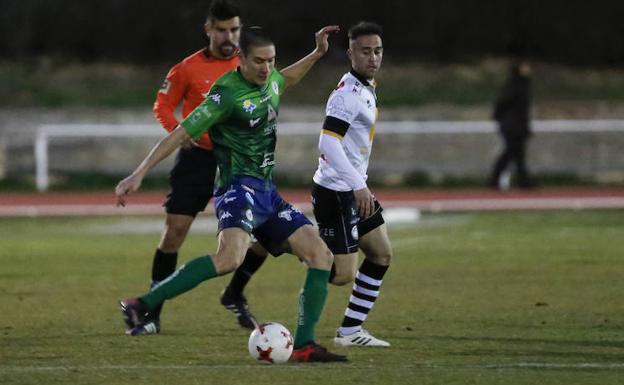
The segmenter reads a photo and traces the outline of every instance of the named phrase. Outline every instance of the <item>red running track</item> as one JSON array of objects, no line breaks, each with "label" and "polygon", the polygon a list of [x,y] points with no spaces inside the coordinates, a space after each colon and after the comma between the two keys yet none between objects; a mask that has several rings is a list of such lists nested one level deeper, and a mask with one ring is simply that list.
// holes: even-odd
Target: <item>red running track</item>
[{"label": "red running track", "polygon": [[[621,188],[548,188],[528,190],[514,190],[503,192],[486,189],[455,189],[451,190],[409,189],[375,190],[374,193],[384,207],[410,207],[432,212],[500,210],[590,209],[624,209],[624,187]],[[150,215],[164,213],[161,206],[165,195],[164,191],[139,193],[129,197],[127,208],[115,207],[115,195],[111,192],[4,193],[0,195],[0,216],[56,216],[79,215]],[[309,192],[304,190],[283,190],[282,196],[305,211],[310,211],[310,201]],[[212,204],[208,205],[207,212],[213,212]]]}]

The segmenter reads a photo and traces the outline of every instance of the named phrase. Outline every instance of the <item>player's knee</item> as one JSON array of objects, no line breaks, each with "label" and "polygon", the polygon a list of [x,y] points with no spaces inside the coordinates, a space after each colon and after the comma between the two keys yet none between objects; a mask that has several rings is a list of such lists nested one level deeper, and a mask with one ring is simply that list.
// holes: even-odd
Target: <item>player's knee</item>
[{"label": "player's knee", "polygon": [[366,255],[366,258],[370,261],[378,265],[387,266],[391,265],[390,264],[392,259],[393,253],[391,249],[386,249],[388,250],[382,250]]},{"label": "player's knee", "polygon": [[244,259],[244,253],[236,253],[226,254],[218,252],[213,257],[216,271],[219,275],[223,275],[231,272],[237,269],[242,263]]},{"label": "player's knee", "polygon": [[327,247],[324,242],[320,241],[318,245],[311,250],[309,257],[309,263],[310,267],[325,269],[329,270],[331,268],[334,258],[332,253]]},{"label": "player's knee", "polygon": [[188,227],[184,224],[180,224],[173,222],[169,222],[171,223],[167,223],[162,243],[171,246],[179,246],[184,240],[186,236],[188,231]]}]

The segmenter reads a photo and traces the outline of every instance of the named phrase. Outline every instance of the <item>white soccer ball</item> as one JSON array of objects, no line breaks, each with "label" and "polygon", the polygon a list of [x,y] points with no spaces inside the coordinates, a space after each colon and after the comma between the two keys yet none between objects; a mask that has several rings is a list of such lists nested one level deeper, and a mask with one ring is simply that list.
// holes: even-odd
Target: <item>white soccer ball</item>
[{"label": "white soccer ball", "polygon": [[248,348],[252,357],[258,361],[271,364],[278,364],[287,362],[289,359],[293,350],[293,339],[289,330],[279,323],[269,322],[258,325],[254,330],[249,337]]}]

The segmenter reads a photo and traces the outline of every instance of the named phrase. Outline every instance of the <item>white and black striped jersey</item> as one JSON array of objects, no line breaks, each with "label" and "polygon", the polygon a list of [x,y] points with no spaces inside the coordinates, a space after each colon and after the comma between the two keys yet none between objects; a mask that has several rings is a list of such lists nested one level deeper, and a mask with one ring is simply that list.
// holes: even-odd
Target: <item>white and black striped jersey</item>
[{"label": "white and black striped jersey", "polygon": [[335,151],[337,147],[324,146],[320,145],[321,152],[317,169],[313,177],[314,182],[326,188],[337,191],[357,190],[366,187],[367,172],[371,151],[377,117],[377,107],[374,81],[369,82],[353,70],[344,74],[335,90],[331,94],[326,105],[326,116],[321,133],[321,144],[325,134],[339,139],[349,164],[345,167],[335,164],[341,160],[336,158],[332,164],[332,154],[322,152],[324,151]]}]

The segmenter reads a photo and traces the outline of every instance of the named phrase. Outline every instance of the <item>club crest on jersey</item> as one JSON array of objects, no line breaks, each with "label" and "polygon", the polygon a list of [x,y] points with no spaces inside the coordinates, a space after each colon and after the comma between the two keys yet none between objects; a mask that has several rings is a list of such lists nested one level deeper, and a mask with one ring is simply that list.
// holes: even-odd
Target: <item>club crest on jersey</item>
[{"label": "club crest on jersey", "polygon": [[245,111],[251,114],[255,109],[257,105],[253,104],[251,100],[248,99],[244,101],[242,106]]},{"label": "club crest on jersey", "polygon": [[279,95],[279,86],[276,81],[272,81],[271,84],[272,89],[274,93]]}]

